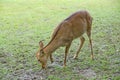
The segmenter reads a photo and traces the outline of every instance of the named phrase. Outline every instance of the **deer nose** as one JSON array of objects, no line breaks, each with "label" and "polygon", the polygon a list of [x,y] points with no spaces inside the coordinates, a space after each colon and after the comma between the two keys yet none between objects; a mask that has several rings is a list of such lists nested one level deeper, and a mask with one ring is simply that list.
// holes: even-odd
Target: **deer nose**
[{"label": "deer nose", "polygon": [[42,69],[45,69],[44,65],[43,67],[42,65]]},{"label": "deer nose", "polygon": [[42,69],[46,69],[46,65],[42,65]]}]

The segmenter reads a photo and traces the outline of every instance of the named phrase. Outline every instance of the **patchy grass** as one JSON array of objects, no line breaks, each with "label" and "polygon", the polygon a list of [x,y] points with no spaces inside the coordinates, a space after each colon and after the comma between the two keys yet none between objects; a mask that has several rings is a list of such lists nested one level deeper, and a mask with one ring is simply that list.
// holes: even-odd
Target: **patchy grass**
[{"label": "patchy grass", "polygon": [[[62,1],[54,0],[28,0],[30,1],[22,0],[0,0],[0,79],[3,80],[17,80],[34,79],[38,80],[42,79],[49,80],[94,80],[119,80],[120,78],[120,28],[119,30],[120,24],[120,1],[118,0],[83,0],[60,0]],[[92,35],[94,51],[95,59],[93,62],[90,57],[90,52],[89,43],[86,35],[84,35],[86,39],[86,41],[79,55],[79,59],[77,60],[73,60],[73,56],[75,53],[79,45],[79,39],[73,41],[67,61],[67,67],[65,68],[62,67],[64,56],[64,48],[60,48],[55,52],[53,54],[55,63],[52,65],[48,62],[49,69],[40,71],[41,66],[38,63],[35,57],[35,53],[38,49],[38,43],[40,40],[44,40],[45,45],[46,44],[48,43],[50,39],[50,35],[53,30],[60,22],[71,14],[76,11],[80,10],[84,9],[89,11],[93,17],[94,18],[93,22]]]}]

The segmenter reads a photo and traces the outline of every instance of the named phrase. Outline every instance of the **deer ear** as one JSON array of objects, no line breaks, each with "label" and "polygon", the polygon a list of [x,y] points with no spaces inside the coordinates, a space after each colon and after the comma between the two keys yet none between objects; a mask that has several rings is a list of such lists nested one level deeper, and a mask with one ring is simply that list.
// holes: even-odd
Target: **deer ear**
[{"label": "deer ear", "polygon": [[39,43],[40,48],[41,50],[44,46],[43,42],[41,40]]}]

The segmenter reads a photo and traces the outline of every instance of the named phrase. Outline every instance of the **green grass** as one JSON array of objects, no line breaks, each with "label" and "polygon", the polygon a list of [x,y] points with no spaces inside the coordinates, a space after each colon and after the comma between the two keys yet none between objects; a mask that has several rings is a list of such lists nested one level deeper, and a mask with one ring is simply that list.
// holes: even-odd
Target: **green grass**
[{"label": "green grass", "polygon": [[[28,0],[30,1],[24,0],[0,0],[0,80],[14,80],[21,79],[19,80],[28,79],[43,79],[41,78],[48,80],[89,80],[119,80],[120,78],[120,28],[119,30],[120,24],[120,1],[118,0],[59,0],[61,1],[55,0]],[[91,14],[93,18],[92,34],[93,44],[95,59],[94,61],[91,60],[90,55],[90,51],[89,42],[87,37],[85,34],[86,41],[79,55],[79,59],[77,60],[73,60],[73,58],[72,58],[76,51],[76,47],[77,49],[79,44],[79,39],[75,40],[72,45],[70,49],[70,51],[67,62],[67,66],[66,68],[62,68],[55,66],[54,68],[50,69],[47,70],[42,73],[40,73],[40,68],[42,67],[38,63],[36,59],[35,54],[38,49],[39,48],[38,43],[40,40],[44,40],[45,45],[49,42],[51,34],[54,28],[63,20],[68,17],[68,16],[74,12],[80,10],[84,10],[82,9],[88,10]],[[64,48],[60,48],[55,52],[53,53],[54,59],[54,61],[60,65],[63,64],[64,54]],[[88,70],[88,73],[93,71],[94,75],[90,74],[86,76]],[[50,65],[50,63],[47,64]],[[92,77],[89,76],[91,75]]]}]

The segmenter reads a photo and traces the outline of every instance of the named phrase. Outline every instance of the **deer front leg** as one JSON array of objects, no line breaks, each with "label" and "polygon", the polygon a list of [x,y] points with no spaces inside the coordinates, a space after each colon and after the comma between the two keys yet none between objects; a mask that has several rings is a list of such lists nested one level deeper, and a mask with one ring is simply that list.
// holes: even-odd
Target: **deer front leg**
[{"label": "deer front leg", "polygon": [[85,39],[82,35],[80,38],[81,43],[77,52],[74,57],[74,59],[77,59],[79,53],[84,43]]},{"label": "deer front leg", "polygon": [[52,53],[51,55],[50,53],[50,60],[52,64],[53,62]]},{"label": "deer front leg", "polygon": [[68,54],[71,43],[69,43],[66,47],[65,49],[65,53],[64,64],[63,66],[67,66],[66,65],[67,54]]}]

